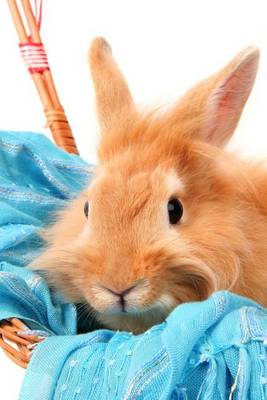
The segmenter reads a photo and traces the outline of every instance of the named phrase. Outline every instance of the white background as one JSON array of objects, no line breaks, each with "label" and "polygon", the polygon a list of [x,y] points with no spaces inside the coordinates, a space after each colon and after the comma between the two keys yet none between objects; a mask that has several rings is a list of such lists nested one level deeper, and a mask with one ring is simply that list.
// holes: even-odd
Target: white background
[{"label": "white background", "polygon": [[[137,103],[141,106],[156,106],[174,101],[187,89],[196,82],[219,69],[244,47],[251,44],[257,45],[261,50],[262,54],[257,81],[230,147],[244,154],[254,156],[267,156],[267,19],[266,0],[182,0],[105,0],[44,0],[43,14],[42,36],[49,55],[50,64],[62,103],[68,116],[80,149],[82,156],[94,162],[98,131],[94,105],[94,95],[87,62],[87,53],[90,42],[96,36],[104,36],[112,45],[114,54],[126,76]],[[17,130],[30,130],[48,133],[44,128],[44,117],[35,89],[19,56],[16,33],[11,21],[8,8],[5,0],[0,0],[0,45],[1,53],[0,76],[0,129]],[[0,352],[0,378],[1,396],[9,400],[17,399],[23,371],[12,364]]]}]

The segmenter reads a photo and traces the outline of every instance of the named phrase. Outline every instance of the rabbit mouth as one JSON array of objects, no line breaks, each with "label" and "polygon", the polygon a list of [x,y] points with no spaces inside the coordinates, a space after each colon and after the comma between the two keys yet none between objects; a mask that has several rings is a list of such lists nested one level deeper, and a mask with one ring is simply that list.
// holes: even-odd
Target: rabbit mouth
[{"label": "rabbit mouth", "polygon": [[76,305],[78,317],[78,325],[83,333],[91,330],[93,326],[104,328],[109,328],[115,330],[129,331],[135,334],[139,334],[147,330],[152,326],[163,322],[175,306],[174,301],[169,295],[162,295],[154,304],[149,307],[143,308],[132,307],[123,311],[111,309],[104,311],[99,311],[94,308],[88,303],[80,303]]},{"label": "rabbit mouth", "polygon": [[112,329],[128,331],[138,334],[143,332],[155,325],[164,322],[166,318],[175,306],[174,301],[170,296],[164,295],[155,303],[149,307],[143,308],[145,307],[136,308],[138,307],[130,307],[124,311],[116,310],[110,310],[102,312],[97,312],[96,318],[104,325]]},{"label": "rabbit mouth", "polygon": [[77,306],[78,314],[78,320],[80,321],[80,325],[85,326],[92,326],[92,321],[96,321],[102,327],[117,330],[130,331],[134,333],[141,333],[154,325],[162,323],[174,308],[177,304],[174,298],[168,294],[163,294],[152,303],[145,306],[141,304],[138,305],[132,301],[126,302],[125,307],[124,308],[114,305],[107,307],[98,308],[91,302],[89,298]]},{"label": "rabbit mouth", "polygon": [[126,301],[124,306],[120,308],[115,308],[100,312],[104,316],[118,316],[127,318],[129,316],[138,319],[138,318],[142,319],[149,318],[153,317],[153,319],[164,319],[175,306],[175,300],[170,295],[164,294],[166,295],[159,296],[161,297],[149,306],[145,306],[139,305],[141,306],[132,305]]}]

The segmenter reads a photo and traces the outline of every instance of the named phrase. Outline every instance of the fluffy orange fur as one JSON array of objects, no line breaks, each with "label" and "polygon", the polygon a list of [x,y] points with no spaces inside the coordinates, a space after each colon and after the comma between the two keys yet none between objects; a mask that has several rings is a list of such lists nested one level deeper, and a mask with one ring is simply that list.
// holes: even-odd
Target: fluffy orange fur
[{"label": "fluffy orange fur", "polygon": [[[91,49],[90,58],[102,135],[98,153],[99,161],[93,183],[64,210],[59,213],[55,224],[44,231],[47,246],[31,267],[45,272],[50,283],[63,292],[69,300],[88,304],[88,312],[94,313],[101,322],[114,329],[130,330],[137,333],[163,320],[174,307],[183,302],[205,299],[216,290],[226,289],[251,298],[267,307],[267,270],[265,263],[267,256],[267,172],[264,165],[254,162],[244,161],[225,151],[222,147],[230,138],[238,121],[255,79],[259,54],[255,48],[249,48],[243,51],[221,71],[193,88],[170,110],[164,115],[154,113],[144,116],[136,110],[127,85],[112,56],[110,48],[103,39],[95,39]],[[183,203],[184,215],[177,225],[169,225],[167,209],[168,200],[174,196]],[[125,296],[125,310],[120,310],[117,294],[132,287]],[[89,200],[88,220],[84,214],[84,202]]]}]

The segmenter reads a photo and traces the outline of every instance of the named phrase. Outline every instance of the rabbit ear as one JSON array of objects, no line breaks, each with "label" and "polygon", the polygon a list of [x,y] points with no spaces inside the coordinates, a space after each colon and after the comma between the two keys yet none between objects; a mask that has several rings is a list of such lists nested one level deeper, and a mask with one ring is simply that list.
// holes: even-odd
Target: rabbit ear
[{"label": "rabbit ear", "polygon": [[254,47],[248,47],[242,51],[224,68],[216,74],[201,82],[189,91],[185,95],[172,111],[169,117],[174,122],[181,123],[181,119],[187,120],[187,126],[190,126],[190,118],[192,122],[190,131],[192,135],[202,139],[214,145],[223,146],[230,139],[239,120],[243,109],[253,86],[257,71],[259,56],[259,50]]},{"label": "rabbit ear", "polygon": [[118,66],[113,58],[111,47],[105,39],[101,38],[95,38],[91,46],[89,57],[91,72],[96,94],[96,101],[100,125],[103,132],[108,131],[116,124],[134,111],[134,104],[127,84]]}]

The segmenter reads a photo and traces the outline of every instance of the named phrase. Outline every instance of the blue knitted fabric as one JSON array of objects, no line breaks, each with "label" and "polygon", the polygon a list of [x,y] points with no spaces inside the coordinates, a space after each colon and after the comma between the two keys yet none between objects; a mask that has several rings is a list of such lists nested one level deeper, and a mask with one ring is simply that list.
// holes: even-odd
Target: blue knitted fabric
[{"label": "blue knitted fabric", "polygon": [[15,317],[22,318],[31,329],[47,338],[35,348],[20,394],[20,400],[89,400],[187,399],[191,400],[256,399],[267,399],[267,311],[250,300],[225,292],[217,292],[207,301],[181,305],[174,310],[164,323],[153,327],[143,334],[135,336],[130,333],[99,329],[87,334],[76,335],[77,316],[74,305],[68,303],[59,295],[50,291],[43,279],[24,267],[39,252],[42,245],[35,232],[52,219],[54,211],[64,206],[67,200],[75,196],[89,181],[91,174],[89,166],[77,156],[68,154],[60,150],[42,135],[23,132],[0,132],[0,319]]}]

